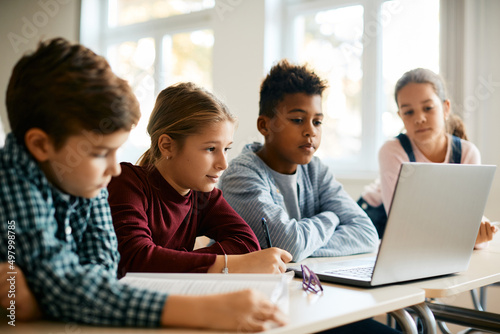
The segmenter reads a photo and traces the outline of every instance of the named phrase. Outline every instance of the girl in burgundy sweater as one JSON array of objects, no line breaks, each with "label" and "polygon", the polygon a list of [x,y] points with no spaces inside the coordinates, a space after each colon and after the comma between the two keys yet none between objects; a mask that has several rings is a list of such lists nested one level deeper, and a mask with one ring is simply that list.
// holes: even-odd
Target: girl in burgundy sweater
[{"label": "girl in burgundy sweater", "polygon": [[[221,272],[226,271],[236,273],[246,272],[275,273],[284,272],[292,256],[287,252],[276,247],[260,251],[259,244],[252,230],[224,199],[220,190],[215,187],[219,178],[228,165],[227,153],[232,143],[235,120],[225,105],[209,92],[190,83],[181,83],[165,89],[159,94],[147,128],[151,138],[151,146],[141,158],[138,166],[122,162],[122,173],[111,181],[108,187],[110,204],[121,256],[118,275],[123,276],[127,272]],[[214,241],[213,245],[194,250],[195,241],[198,236],[206,236]]]}]

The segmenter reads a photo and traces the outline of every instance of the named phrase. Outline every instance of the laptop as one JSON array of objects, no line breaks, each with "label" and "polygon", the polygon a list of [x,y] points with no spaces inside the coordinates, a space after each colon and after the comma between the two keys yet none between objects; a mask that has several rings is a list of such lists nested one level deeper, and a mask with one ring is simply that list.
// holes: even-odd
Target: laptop
[{"label": "laptop", "polygon": [[[315,272],[321,281],[367,287],[371,287],[456,273],[467,270],[495,172],[497,166],[430,163],[402,163],[388,218],[385,232],[376,257],[362,258],[335,262],[331,261],[306,265]],[[300,266],[290,268],[301,276]]]}]

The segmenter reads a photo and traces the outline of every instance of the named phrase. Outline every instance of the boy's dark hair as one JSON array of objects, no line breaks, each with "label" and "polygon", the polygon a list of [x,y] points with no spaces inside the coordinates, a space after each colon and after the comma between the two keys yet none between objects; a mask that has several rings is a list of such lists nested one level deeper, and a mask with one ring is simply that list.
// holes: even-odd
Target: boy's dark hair
[{"label": "boy's dark hair", "polygon": [[301,66],[292,64],[286,60],[282,60],[272,67],[269,73],[263,81],[260,89],[259,116],[267,116],[271,118],[275,116],[276,112],[275,108],[284,98],[285,94],[303,93],[310,95],[321,95],[328,84],[305,65]]},{"label": "boy's dark hair", "polygon": [[39,43],[38,49],[33,53],[22,57],[13,69],[6,95],[7,112],[12,131],[20,143],[24,143],[24,136],[30,128],[40,128],[50,136],[56,149],[61,148],[69,136],[77,134],[84,129],[101,134],[108,134],[120,130],[130,130],[138,121],[140,117],[139,104],[128,83],[115,75],[106,60],[82,45],[72,44],[61,37]]}]

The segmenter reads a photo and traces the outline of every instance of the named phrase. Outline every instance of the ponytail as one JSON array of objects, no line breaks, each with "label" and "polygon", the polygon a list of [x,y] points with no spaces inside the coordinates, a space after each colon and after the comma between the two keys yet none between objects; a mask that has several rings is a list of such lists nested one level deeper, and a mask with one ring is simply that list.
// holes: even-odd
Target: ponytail
[{"label": "ponytail", "polygon": [[151,149],[148,149],[147,151],[142,154],[137,163],[137,165],[142,166],[150,165],[154,163],[153,159],[152,158]]}]

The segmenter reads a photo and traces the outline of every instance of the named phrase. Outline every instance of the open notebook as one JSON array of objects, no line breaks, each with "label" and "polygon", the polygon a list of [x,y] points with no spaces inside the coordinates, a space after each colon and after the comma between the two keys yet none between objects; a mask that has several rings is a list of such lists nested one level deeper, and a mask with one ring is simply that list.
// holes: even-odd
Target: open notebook
[{"label": "open notebook", "polygon": [[[402,163],[389,214],[385,232],[376,257],[358,259],[336,262],[326,262],[308,265],[322,281],[368,287],[444,275],[467,270],[495,172],[496,166],[428,163]],[[291,269],[301,276],[300,267],[295,266]]]},{"label": "open notebook", "polygon": [[155,273],[128,273],[119,281],[132,286],[164,292],[177,295],[202,295],[234,292],[246,289],[252,289],[257,290],[264,294],[284,312],[288,314],[288,305],[289,299],[288,286],[293,276],[285,274],[199,274]]}]

